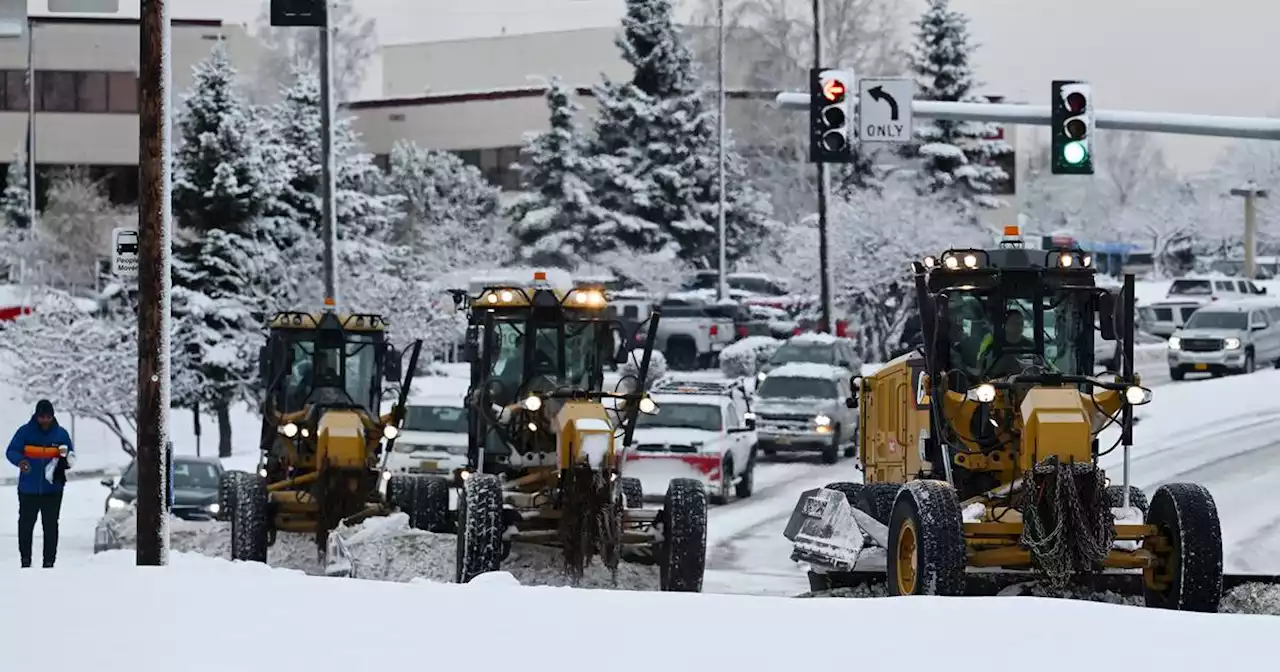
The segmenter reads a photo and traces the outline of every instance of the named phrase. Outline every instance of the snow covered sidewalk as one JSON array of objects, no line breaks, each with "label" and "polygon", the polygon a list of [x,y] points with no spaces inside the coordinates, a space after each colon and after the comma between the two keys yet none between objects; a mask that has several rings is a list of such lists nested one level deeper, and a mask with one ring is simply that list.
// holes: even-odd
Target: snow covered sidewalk
[{"label": "snow covered sidewalk", "polygon": [[[1080,657],[1061,654],[1068,641],[1055,642],[1053,633],[1087,632],[1088,660],[1104,660],[1108,667],[1197,672],[1219,666],[1229,651],[1232,669],[1268,669],[1274,662],[1273,640],[1280,635],[1280,619],[1272,617],[1186,614],[1084,602],[1031,598],[821,600],[520,587],[510,575],[498,574],[465,586],[419,582],[408,584],[312,577],[296,572],[175,553],[168,568],[136,568],[130,552],[111,552],[81,566],[44,571],[0,570],[0,591],[9,607],[0,612],[0,646],[6,653],[6,668],[106,672],[275,672],[280,669],[343,672],[427,665],[451,669],[496,669],[511,663],[496,629],[479,627],[509,618],[531,617],[566,634],[548,641],[568,655],[525,657],[520,664],[530,672],[648,672],[663,664],[679,670],[731,669],[746,672],[840,669],[856,658],[859,669],[901,668],[903,651],[911,650],[911,667],[988,672],[992,661],[972,648],[972,628],[956,627],[963,623],[1000,623],[1003,659],[1035,662],[1038,672],[1078,670]],[[281,646],[263,631],[285,629],[313,639],[329,619],[343,614],[340,637],[323,637],[320,645]],[[74,646],[32,646],[30,623],[57,623],[57,640]],[[617,634],[627,624],[648,624],[649,644],[634,648]],[[75,595],[79,608],[49,595]],[[931,645],[917,646],[923,632]]]}]

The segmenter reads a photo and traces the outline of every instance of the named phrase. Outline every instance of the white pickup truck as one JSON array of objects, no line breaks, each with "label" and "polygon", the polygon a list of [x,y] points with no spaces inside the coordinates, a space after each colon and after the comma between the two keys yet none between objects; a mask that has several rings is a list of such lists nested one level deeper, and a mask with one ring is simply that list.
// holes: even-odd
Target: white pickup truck
[{"label": "white pickup truck", "polygon": [[736,339],[735,322],[729,309],[737,310],[736,304],[731,307],[722,307],[693,298],[668,297],[659,304],[661,314],[654,349],[663,352],[670,367],[675,370],[689,370],[714,366],[719,353]]}]

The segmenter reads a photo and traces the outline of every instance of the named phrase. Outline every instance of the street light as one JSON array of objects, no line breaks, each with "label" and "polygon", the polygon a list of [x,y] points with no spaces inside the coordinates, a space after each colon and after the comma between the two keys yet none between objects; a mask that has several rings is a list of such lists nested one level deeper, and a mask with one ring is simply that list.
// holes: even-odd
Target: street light
[{"label": "street light", "polygon": [[1260,188],[1254,181],[1250,181],[1244,185],[1230,190],[1231,195],[1244,198],[1245,210],[1245,238],[1244,242],[1245,254],[1244,272],[1246,277],[1250,279],[1256,279],[1256,199],[1261,198],[1267,198],[1268,194],[1267,190]]}]

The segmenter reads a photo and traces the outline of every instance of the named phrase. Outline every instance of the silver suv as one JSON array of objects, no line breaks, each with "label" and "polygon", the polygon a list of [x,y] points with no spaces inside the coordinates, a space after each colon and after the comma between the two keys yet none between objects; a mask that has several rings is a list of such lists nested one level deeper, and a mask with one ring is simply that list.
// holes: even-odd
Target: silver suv
[{"label": "silver suv", "polygon": [[832,365],[812,363],[794,363],[781,366],[771,371],[756,389],[753,409],[757,417],[756,429],[759,447],[766,457],[779,452],[820,452],[824,462],[830,464],[838,462],[842,451],[847,458],[855,455],[858,426],[857,410],[847,408],[846,399],[852,396],[848,370]]},{"label": "silver suv", "polygon": [[1258,364],[1280,366],[1280,304],[1273,300],[1254,300],[1215,303],[1196,310],[1186,323],[1169,338],[1167,356],[1171,379],[1182,380],[1187,373],[1206,373],[1216,376],[1232,373],[1252,373]]}]

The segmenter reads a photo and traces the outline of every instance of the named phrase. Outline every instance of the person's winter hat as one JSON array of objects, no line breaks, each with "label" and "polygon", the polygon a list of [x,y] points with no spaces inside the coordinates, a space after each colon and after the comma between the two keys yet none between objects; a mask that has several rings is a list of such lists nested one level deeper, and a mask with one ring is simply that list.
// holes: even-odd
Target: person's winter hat
[{"label": "person's winter hat", "polygon": [[45,398],[37,402],[35,409],[35,415],[37,416],[47,415],[51,417],[55,415],[53,403]]}]

